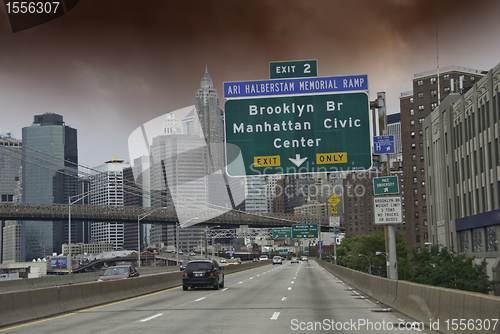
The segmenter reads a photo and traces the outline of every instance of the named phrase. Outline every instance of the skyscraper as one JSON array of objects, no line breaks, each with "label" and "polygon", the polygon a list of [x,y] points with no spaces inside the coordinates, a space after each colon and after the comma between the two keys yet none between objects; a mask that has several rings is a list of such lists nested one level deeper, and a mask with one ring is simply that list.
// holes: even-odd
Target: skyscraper
[{"label": "skyscraper", "polygon": [[429,241],[425,181],[425,169],[422,122],[439,104],[447,96],[453,92],[463,92],[473,86],[483,75],[482,71],[455,66],[440,68],[439,81],[436,69],[415,74],[413,80],[413,91],[402,93],[400,99],[401,122],[402,140],[404,187],[404,219],[406,223],[407,243],[408,249],[421,249]]},{"label": "skyscraper", "polygon": [[[26,203],[68,203],[68,198],[77,194],[78,185],[77,174],[78,153],[77,148],[77,130],[65,125],[62,115],[47,113],[34,116],[34,121],[32,125],[22,129],[22,138],[23,154],[22,169],[23,173],[22,182],[22,200]],[[68,241],[67,230],[67,224],[63,222],[38,221],[23,221],[23,257],[26,262],[54,252],[61,253],[62,249],[62,244]],[[74,242],[79,239],[78,235],[81,231],[81,224],[75,223],[72,227],[72,241]]]}]

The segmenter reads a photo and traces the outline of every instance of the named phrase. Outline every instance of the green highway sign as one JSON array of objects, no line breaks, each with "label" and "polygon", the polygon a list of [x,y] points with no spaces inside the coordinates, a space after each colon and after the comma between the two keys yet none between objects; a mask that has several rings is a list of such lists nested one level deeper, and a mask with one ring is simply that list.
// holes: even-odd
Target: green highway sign
[{"label": "green highway sign", "polygon": [[291,229],[290,227],[286,228],[273,228],[273,239],[291,238],[292,234]]},{"label": "green highway sign", "polygon": [[298,238],[296,239],[305,238],[318,238],[318,224],[293,224],[291,229],[292,231],[292,238]]},{"label": "green highway sign", "polygon": [[398,177],[396,176],[388,176],[386,177],[377,177],[373,178],[374,195],[393,194],[399,194],[399,188]]},{"label": "green highway sign", "polygon": [[[366,92],[344,93],[232,99],[225,102],[225,122],[227,171],[230,176],[243,176],[277,174],[298,174],[355,169],[369,169],[372,165],[369,98]],[[242,158],[244,168],[239,164],[229,163]]]},{"label": "green highway sign", "polygon": [[305,77],[317,77],[317,60],[302,60],[300,61],[290,61],[274,62],[270,62],[270,79],[292,78]]}]

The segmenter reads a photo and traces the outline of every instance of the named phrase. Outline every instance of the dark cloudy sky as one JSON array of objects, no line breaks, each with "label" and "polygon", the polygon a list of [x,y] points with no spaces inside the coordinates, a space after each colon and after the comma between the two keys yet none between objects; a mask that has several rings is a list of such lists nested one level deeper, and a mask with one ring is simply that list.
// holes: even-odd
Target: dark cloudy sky
[{"label": "dark cloudy sky", "polygon": [[7,20],[5,7],[0,3],[0,128],[12,130],[15,137],[20,138],[22,127],[31,125],[34,115],[52,112],[63,115],[65,122],[78,130],[80,163],[94,167],[115,156],[128,160],[127,139],[131,132],[143,123],[168,112],[192,105],[206,65],[218,91],[223,109],[222,82],[269,79],[269,61],[318,59],[318,76],[368,74],[371,100],[379,90],[387,92],[389,113],[399,112],[399,94],[411,90],[413,74],[436,68],[436,30],[439,31],[439,67],[454,65],[487,71],[500,62],[500,1],[492,0],[249,0],[178,1],[81,0],[76,7],[61,17],[31,29],[13,33]]}]

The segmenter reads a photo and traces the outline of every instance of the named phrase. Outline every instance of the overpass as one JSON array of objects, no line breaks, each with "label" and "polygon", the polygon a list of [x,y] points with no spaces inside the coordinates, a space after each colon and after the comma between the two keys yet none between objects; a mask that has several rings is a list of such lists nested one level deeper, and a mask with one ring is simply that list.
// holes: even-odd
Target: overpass
[{"label": "overpass", "polygon": [[[141,223],[172,224],[179,222],[178,213],[174,208],[168,209],[125,206],[87,205],[72,204],[71,209],[71,221],[137,223],[139,215]],[[257,228],[289,226],[297,224],[301,221],[309,221],[309,223],[316,223],[324,227],[328,226],[328,217],[323,217],[303,215],[273,214],[258,214],[234,210],[225,212],[215,209],[205,210],[187,210],[181,211],[182,216],[197,217],[199,221],[205,224],[218,225],[230,227],[244,225]],[[65,204],[5,203],[0,203],[0,220],[59,221],[67,221],[69,217],[69,206]]]}]

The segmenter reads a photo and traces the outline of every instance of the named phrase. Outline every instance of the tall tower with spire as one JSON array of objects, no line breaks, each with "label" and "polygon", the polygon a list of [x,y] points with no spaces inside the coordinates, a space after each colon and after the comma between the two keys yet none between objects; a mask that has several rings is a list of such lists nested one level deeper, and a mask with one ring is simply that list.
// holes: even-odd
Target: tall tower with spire
[{"label": "tall tower with spire", "polygon": [[205,138],[208,147],[211,169],[208,173],[213,173],[224,169],[225,164],[224,160],[224,135],[223,112],[219,106],[219,99],[217,94],[217,90],[213,88],[213,82],[206,67],[204,75],[201,81],[201,87],[197,91],[195,104],[201,129]]}]

